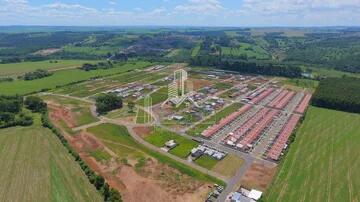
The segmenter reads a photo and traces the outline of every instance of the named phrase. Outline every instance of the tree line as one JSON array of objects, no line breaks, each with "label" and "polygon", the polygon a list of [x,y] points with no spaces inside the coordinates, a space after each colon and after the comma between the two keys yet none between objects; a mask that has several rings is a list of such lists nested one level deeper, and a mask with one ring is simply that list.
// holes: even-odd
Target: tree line
[{"label": "tree line", "polygon": [[18,77],[21,79],[22,78],[27,81],[32,80],[40,79],[46,77],[50,76],[54,73],[52,73],[46,70],[40,69],[36,70],[32,72],[28,72],[24,74],[26,75]]},{"label": "tree line", "polygon": [[240,61],[231,62],[227,60],[223,62],[220,57],[210,56],[199,56],[192,58],[190,64],[196,66],[213,66],[218,67],[225,70],[235,71],[241,73],[252,74],[256,74],[276,76],[281,76],[288,77],[292,78],[301,77],[302,71],[300,67],[287,66],[283,65],[263,64],[258,64],[254,62]]},{"label": "tree line", "polygon": [[74,151],[68,142],[63,135],[51,122],[48,117],[48,113],[47,110],[42,113],[42,117],[41,119],[43,127],[49,128],[59,139],[60,141],[68,151],[74,158],[88,178],[89,182],[94,185],[97,190],[102,194],[104,201],[105,202],[122,202],[122,198],[119,192],[116,190],[110,187],[103,177],[95,173],[81,158],[78,153]]},{"label": "tree line", "polygon": [[360,78],[345,77],[343,78],[328,78],[321,80],[312,100],[312,104],[316,106],[322,107],[349,112],[360,113]]}]

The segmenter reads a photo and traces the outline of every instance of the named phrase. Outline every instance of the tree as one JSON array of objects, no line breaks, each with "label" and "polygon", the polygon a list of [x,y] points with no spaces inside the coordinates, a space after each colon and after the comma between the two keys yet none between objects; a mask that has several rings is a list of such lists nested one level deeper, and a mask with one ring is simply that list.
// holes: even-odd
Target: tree
[{"label": "tree", "polygon": [[24,105],[25,103],[26,108],[34,112],[45,112],[47,107],[47,105],[41,98],[34,96],[28,96],[25,100]]},{"label": "tree", "polygon": [[130,113],[134,113],[135,103],[133,101],[129,101],[128,104],[129,111]]},{"label": "tree", "polygon": [[115,94],[109,93],[111,94],[105,94],[101,95],[96,98],[96,109],[99,114],[104,114],[112,110],[117,109],[122,107],[123,103],[122,104],[122,99]]},{"label": "tree", "polygon": [[106,202],[122,202],[122,199],[120,193],[116,190],[112,188],[110,190],[108,200],[107,198]]}]

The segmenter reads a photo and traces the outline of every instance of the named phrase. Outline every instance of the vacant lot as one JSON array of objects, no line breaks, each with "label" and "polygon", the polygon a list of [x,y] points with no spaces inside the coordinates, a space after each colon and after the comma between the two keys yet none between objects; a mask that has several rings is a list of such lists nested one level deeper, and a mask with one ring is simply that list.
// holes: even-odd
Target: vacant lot
[{"label": "vacant lot", "polygon": [[171,150],[170,149],[170,153],[180,157],[182,158],[186,158],[190,152],[191,149],[198,146],[198,143],[194,141],[190,140],[179,135],[166,130],[160,128],[156,128],[150,135],[145,138],[146,141],[158,147],[163,147],[166,142],[170,140],[175,140],[176,143],[178,143],[178,146]]},{"label": "vacant lot", "polygon": [[360,196],[359,192],[360,188],[360,163],[359,159],[360,153],[359,146],[360,148],[360,115],[313,107],[310,107],[303,124],[298,130],[295,143],[292,144],[289,152],[280,168],[276,178],[266,196],[266,201],[312,201],[316,202],[325,201],[335,202],[340,201],[360,201]]},{"label": "vacant lot", "polygon": [[87,178],[83,173],[78,165],[61,144],[57,137],[48,130],[37,125],[32,127],[18,127],[0,130],[0,157],[1,161],[0,166],[0,201],[72,201],[76,202],[81,201],[102,201],[101,196],[89,182]]},{"label": "vacant lot", "polygon": [[88,124],[94,122],[98,121],[98,118],[94,117],[91,112],[90,110],[91,104],[89,103],[74,99],[66,97],[59,96],[53,95],[45,95],[47,96],[42,96],[42,97],[45,101],[49,103],[50,109],[50,111],[61,118],[64,118],[63,115],[67,114],[69,118],[69,120],[71,119],[72,124],[68,124],[70,128],[71,127],[74,127]]},{"label": "vacant lot", "polygon": [[87,63],[94,63],[98,61],[77,60],[55,60],[51,61],[47,60],[46,61],[34,62],[26,62],[16,63],[4,64],[0,64],[0,77],[5,76],[16,76],[39,69],[54,70],[58,69],[73,68],[80,67],[82,64]]},{"label": "vacant lot", "polygon": [[[118,163],[115,167],[113,161],[107,169],[106,176],[112,175],[109,179],[118,180],[124,185],[119,186],[119,190],[121,191],[124,201],[157,201],[162,202],[173,201],[177,202],[184,201],[203,201],[209,191],[208,185],[215,182],[222,184],[223,183],[205,174],[201,173],[165,156],[146,148],[135,141],[129,134],[126,127],[110,124],[102,124],[88,129],[88,132],[92,134],[117,156]],[[104,159],[100,153],[99,159]],[[141,186],[141,191],[138,190]]]},{"label": "vacant lot", "polygon": [[0,83],[0,93],[7,95],[22,94],[26,94],[38,91],[45,89],[50,89],[75,82],[84,81],[94,77],[105,76],[127,72],[127,71],[139,68],[144,68],[152,64],[148,62],[137,62],[135,63],[127,63],[114,68],[102,70],[82,71],[84,70],[77,69],[63,70],[55,72],[52,76],[46,77],[41,79],[33,80],[29,81],[19,80],[12,82]]},{"label": "vacant lot", "polygon": [[[150,95],[152,101],[152,105],[160,104],[161,103],[165,101],[168,97],[168,89],[167,87],[163,87],[158,90],[150,94]],[[143,106],[144,104],[144,99],[141,99],[137,102],[138,104]]]},{"label": "vacant lot", "polygon": [[203,131],[209,127],[209,126],[213,125],[219,121],[237,110],[242,107],[243,104],[239,103],[235,103],[225,108],[209,118],[205,120],[189,130],[186,132],[190,135],[200,135],[202,131]]}]

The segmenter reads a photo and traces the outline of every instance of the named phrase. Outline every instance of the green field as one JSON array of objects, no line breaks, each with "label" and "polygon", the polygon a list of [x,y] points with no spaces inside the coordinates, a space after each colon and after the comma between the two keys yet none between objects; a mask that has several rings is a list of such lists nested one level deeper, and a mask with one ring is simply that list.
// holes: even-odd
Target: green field
[{"label": "green field", "polygon": [[35,62],[26,62],[16,63],[4,64],[0,64],[0,77],[9,76],[16,76],[39,69],[53,70],[67,68],[73,68],[80,67],[82,64],[87,63],[94,63],[98,61],[78,60],[57,60],[56,59],[57,63],[52,63],[48,60],[45,61]]},{"label": "green field", "polygon": [[19,80],[12,82],[0,83],[0,90],[1,94],[9,95],[20,94],[26,94],[31,93],[45,89],[51,89],[57,87],[55,86],[60,86],[68,84],[75,82],[84,81],[94,77],[105,76],[127,72],[127,71],[137,69],[144,68],[152,64],[148,62],[137,62],[135,63],[126,63],[125,65],[121,65],[115,68],[103,70],[84,71],[79,69],[74,69],[57,71],[51,76],[40,79],[34,80],[29,81]]},{"label": "green field", "polygon": [[246,43],[240,43],[240,47],[239,48],[225,47],[221,47],[222,53],[223,55],[227,56],[231,56],[235,57],[243,55],[245,55],[249,58],[264,59],[268,59],[269,57],[269,55],[266,50],[265,50],[259,46]]},{"label": "green field", "polygon": [[[152,101],[152,105],[155,105],[165,101],[168,97],[168,89],[167,87],[163,87],[154,92],[150,94],[151,99]],[[143,107],[144,103],[144,99],[141,99],[137,101],[137,104],[142,105]]]},{"label": "green field", "polygon": [[143,124],[149,123],[152,122],[153,118],[148,113],[141,109],[138,109],[138,111],[136,117],[136,123]]},{"label": "green field", "polygon": [[170,140],[175,140],[175,142],[179,145],[174,148],[168,152],[182,158],[186,158],[192,149],[198,146],[198,143],[192,140],[190,140],[177,134],[171,132],[160,128],[156,128],[150,135],[145,138],[146,141],[158,147],[163,147],[166,142]]},{"label": "green field", "polygon": [[199,43],[192,49],[191,54],[192,57],[196,57],[200,51],[201,47],[200,43]]},{"label": "green field", "polygon": [[307,201],[318,202],[327,201],[331,202],[346,201],[360,201],[360,169],[360,162],[359,158],[360,154],[360,115],[314,107],[310,107],[303,123],[296,133],[296,141],[291,145],[290,150],[280,167],[277,176],[266,195],[265,199],[270,202],[274,201]]},{"label": "green field", "polygon": [[69,46],[65,46],[63,49],[63,51],[68,53],[83,54],[97,56],[102,56],[107,55],[110,51],[110,53],[113,52],[120,50],[117,48],[105,46],[98,47],[82,46],[84,47]]},{"label": "green field", "polygon": [[286,85],[296,86],[297,87],[309,89],[313,91],[316,89],[319,83],[319,82],[315,80],[305,79],[287,79],[282,82],[282,83]]},{"label": "green field", "polygon": [[213,169],[213,168],[219,161],[207,155],[202,155],[201,157],[195,160],[195,163],[201,166],[210,170]]},{"label": "green field", "polygon": [[76,202],[81,201],[103,201],[100,193],[96,191],[95,187],[91,185],[79,166],[63,146],[55,135],[49,130],[39,126],[33,126],[31,127],[16,127],[0,130],[0,157],[1,161],[0,166],[0,201],[56,201],[60,202],[67,201],[72,201]]},{"label": "green field", "polygon": [[98,138],[103,141],[104,144],[113,151],[119,156],[119,158],[125,159],[128,157],[132,157],[141,158],[145,157],[150,156],[156,159],[160,162],[168,165],[176,169],[182,173],[195,178],[202,181],[213,182],[223,185],[226,185],[222,181],[208,175],[200,172],[189,167],[170,158],[159,153],[153,151],[143,146],[135,141],[129,134],[129,133],[125,127],[111,124],[102,124],[88,129],[88,131],[94,134]]},{"label": "green field", "polygon": [[229,115],[243,106],[243,104],[239,103],[234,103],[218,112],[214,115],[213,115],[209,118],[205,120],[189,130],[186,132],[190,135],[200,135],[202,131],[203,131],[209,127],[209,126],[213,125],[222,119]]}]

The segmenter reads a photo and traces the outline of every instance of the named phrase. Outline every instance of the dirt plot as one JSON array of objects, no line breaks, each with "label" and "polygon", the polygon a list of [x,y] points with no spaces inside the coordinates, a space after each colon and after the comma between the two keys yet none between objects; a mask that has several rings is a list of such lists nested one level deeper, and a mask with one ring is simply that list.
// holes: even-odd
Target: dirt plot
[{"label": "dirt plot", "polygon": [[197,91],[206,86],[211,86],[212,84],[212,82],[208,80],[201,79],[197,79],[191,78],[190,77],[189,82],[191,82],[193,86],[193,90],[196,91]]},{"label": "dirt plot", "polygon": [[174,169],[159,163],[152,159],[148,159],[145,166],[141,170],[137,172],[131,166],[122,166],[117,173],[117,177],[121,179],[127,188],[123,192],[122,190],[124,201],[149,201],[164,202],[173,201],[178,202],[189,201],[187,202],[203,201],[210,189],[208,188],[209,184],[201,183],[181,174]]},{"label": "dirt plot", "polygon": [[70,108],[62,107],[58,105],[56,105],[52,103],[48,103],[48,108],[50,109],[50,113],[49,115],[51,120],[53,120],[56,122],[60,122],[58,121],[63,120],[66,124],[68,127],[72,128],[77,126],[76,121],[72,113]]},{"label": "dirt plot", "polygon": [[138,135],[142,138],[144,138],[151,134],[151,133],[153,130],[153,128],[149,127],[137,127],[133,128],[133,129],[137,135]]},{"label": "dirt plot", "polygon": [[271,182],[276,172],[276,166],[267,166],[259,162],[254,162],[251,166],[249,170],[245,173],[245,175],[242,180],[241,184],[245,187],[251,189],[255,188],[261,190],[261,191],[265,191]]},{"label": "dirt plot", "polygon": [[[159,162],[155,159],[145,154],[142,159],[143,163],[139,159],[128,157],[125,162],[121,159],[118,159],[116,154],[114,153],[101,142],[104,140],[99,140],[90,133],[83,131],[74,137],[66,136],[70,143],[91,168],[104,177],[111,187],[115,188],[121,192],[124,201],[136,202],[139,201],[147,201],[166,202],[170,201],[179,202],[191,202],[202,201],[210,191],[210,183],[199,181],[181,173],[175,169]],[[101,149],[107,152],[112,156],[111,160],[99,162],[93,157],[89,155],[90,151]],[[142,127],[136,127],[138,133],[147,134],[150,128]]]}]

